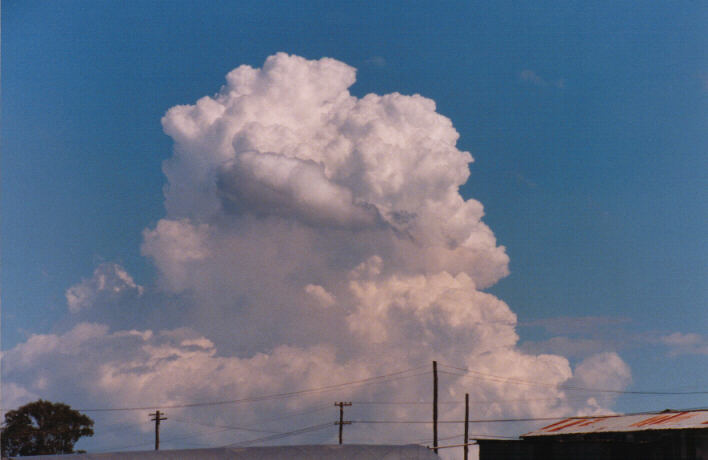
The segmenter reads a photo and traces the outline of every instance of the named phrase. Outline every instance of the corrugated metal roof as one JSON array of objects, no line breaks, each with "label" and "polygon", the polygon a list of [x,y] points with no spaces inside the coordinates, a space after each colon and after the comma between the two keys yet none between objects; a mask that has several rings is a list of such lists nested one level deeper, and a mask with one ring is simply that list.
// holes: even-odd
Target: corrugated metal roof
[{"label": "corrugated metal roof", "polygon": [[234,447],[195,449],[105,453],[96,454],[88,453],[56,456],[52,455],[28,457],[20,457],[41,460],[159,460],[310,460],[314,459],[327,460],[434,460],[440,458],[428,448],[416,445],[300,445],[298,446],[249,447],[244,448]]},{"label": "corrugated metal roof", "polygon": [[697,410],[693,411],[666,411],[658,413],[651,413],[596,417],[583,417],[567,418],[521,436],[523,438],[530,437],[598,433],[621,432],[674,429],[708,429],[708,410]]}]

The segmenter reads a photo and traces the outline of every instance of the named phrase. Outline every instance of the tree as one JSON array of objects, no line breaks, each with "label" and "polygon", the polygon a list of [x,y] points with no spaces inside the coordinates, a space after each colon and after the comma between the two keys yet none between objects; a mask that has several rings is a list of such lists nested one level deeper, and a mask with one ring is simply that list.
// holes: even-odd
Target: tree
[{"label": "tree", "polygon": [[2,456],[15,456],[74,453],[74,445],[82,436],[93,436],[93,420],[63,403],[54,403],[40,399],[6,413],[1,436],[1,443]]}]

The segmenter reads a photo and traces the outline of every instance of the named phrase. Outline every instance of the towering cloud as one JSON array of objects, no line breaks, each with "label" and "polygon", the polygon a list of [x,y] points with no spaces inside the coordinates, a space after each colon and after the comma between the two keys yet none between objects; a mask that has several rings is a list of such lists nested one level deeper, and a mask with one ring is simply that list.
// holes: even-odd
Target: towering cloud
[{"label": "towering cloud", "polygon": [[[483,207],[477,200],[463,198],[457,189],[468,180],[471,155],[455,147],[459,136],[449,119],[437,113],[433,100],[399,94],[352,96],[347,89],[355,82],[355,69],[330,58],[313,61],[281,53],[268,58],[261,69],[241,65],[226,76],[226,83],[216,95],[170,109],[162,120],[164,130],[174,141],[174,155],[164,163],[166,216],[144,233],[143,253],[157,266],[159,287],[168,295],[179,296],[188,307],[178,312],[168,305],[161,307],[179,316],[189,328],[170,331],[145,331],[136,317],[136,330],[111,332],[96,325],[76,326],[93,333],[35,337],[11,352],[13,364],[28,382],[34,378],[32,364],[58,352],[41,348],[50,343],[69,343],[83,355],[106,353],[101,366],[93,367],[68,352],[61,359],[76,361],[74,375],[88,375],[93,395],[112,395],[108,400],[117,405],[242,398],[368,378],[401,369],[415,369],[437,359],[459,368],[445,375],[442,399],[459,401],[467,391],[479,404],[477,416],[545,416],[599,410],[596,400],[569,398],[561,385],[575,378],[567,359],[556,355],[528,355],[517,348],[516,316],[503,301],[482,290],[508,274],[508,257],[483,220]],[[389,402],[429,400],[427,376],[378,385],[347,388],[342,395]],[[627,384],[630,372],[617,355],[605,354],[613,366],[597,366],[602,357],[585,362],[576,381]],[[426,437],[426,428],[359,429],[351,434],[358,441],[411,441]],[[388,406],[375,414],[402,419],[428,419],[415,406]],[[92,296],[83,294],[83,284],[93,292],[96,283],[87,281],[71,290],[70,309],[84,308]],[[292,401],[293,407],[308,407],[323,400],[311,395]],[[445,415],[460,418],[453,404]],[[94,342],[121,344],[115,347],[97,347]],[[215,417],[229,421],[231,416],[220,411]]]}]

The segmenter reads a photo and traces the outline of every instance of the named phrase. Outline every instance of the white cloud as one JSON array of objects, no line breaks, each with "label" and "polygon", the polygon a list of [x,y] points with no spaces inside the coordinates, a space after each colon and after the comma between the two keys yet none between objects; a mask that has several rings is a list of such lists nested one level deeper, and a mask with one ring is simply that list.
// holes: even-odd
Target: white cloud
[{"label": "white cloud", "polygon": [[179,292],[191,277],[190,268],[195,264],[206,259],[210,256],[210,250],[208,244],[209,225],[205,224],[193,225],[188,219],[174,220],[163,220],[159,221],[154,230],[144,230],[143,235],[144,241],[142,250],[144,254],[158,253],[162,256],[154,261],[162,274],[162,280],[166,288],[175,292]]},{"label": "white cloud", "polygon": [[523,322],[518,326],[530,328],[539,328],[545,331],[546,338],[542,340],[524,342],[520,345],[522,349],[530,353],[553,353],[576,359],[581,359],[604,352],[611,352],[638,346],[647,343],[647,337],[642,334],[635,333],[625,328],[631,320],[621,317],[589,316],[581,317],[565,317],[547,318]]},{"label": "white cloud", "polygon": [[582,333],[594,333],[610,331],[612,333],[616,333],[615,328],[630,321],[628,318],[620,317],[592,316],[584,316],[582,317],[565,317],[547,318],[524,322],[519,326],[528,327],[541,327],[551,334],[558,334],[571,333],[575,334]]},{"label": "white cloud", "polygon": [[136,284],[132,277],[128,274],[124,268],[117,264],[111,263],[103,263],[96,268],[91,278],[82,280],[77,284],[67,289],[65,295],[70,313],[75,313],[92,307],[94,303],[100,300],[111,299],[116,299],[127,292],[131,292],[139,296],[143,294],[143,287]]},{"label": "white cloud", "polygon": [[386,62],[385,58],[384,58],[380,56],[373,56],[365,61],[367,64],[376,66],[377,67],[385,67],[387,62]]},{"label": "white cloud", "polygon": [[616,350],[617,345],[611,341],[605,340],[598,338],[582,338],[562,336],[557,336],[546,340],[540,341],[527,341],[521,344],[522,349],[530,353],[556,353],[571,358],[584,358],[590,355],[605,351],[609,351]]},{"label": "white cloud", "polygon": [[[169,295],[180,296],[184,308],[163,307],[190,329],[143,330],[137,317],[135,330],[111,332],[106,326],[80,325],[64,334],[36,336],[8,352],[7,364],[11,381],[34,392],[40,379],[46,383],[43,394],[63,394],[75,387],[75,396],[87,404],[124,406],[234,399],[355,380],[428,364],[435,359],[492,375],[445,373],[442,399],[461,400],[466,392],[486,403],[476,410],[479,417],[500,415],[551,416],[589,410],[587,400],[577,405],[560,386],[575,379],[585,384],[626,384],[629,371],[617,355],[605,356],[614,380],[606,380],[607,369],[591,360],[577,367],[575,378],[566,357],[525,353],[517,347],[516,316],[504,302],[483,290],[508,274],[508,257],[483,219],[483,205],[459,195],[459,187],[467,181],[472,156],[456,147],[458,135],[450,120],[436,112],[434,101],[418,95],[389,94],[354,97],[347,90],[355,81],[355,69],[333,59],[310,60],[281,53],[270,57],[259,70],[244,65],[228,73],[226,84],[217,95],[170,109],[162,120],[165,132],[174,139],[174,155],[164,163],[166,216],[144,233],[143,252],[156,265],[160,286]],[[66,293],[73,311],[88,307],[99,292],[142,291],[118,266],[105,266]],[[335,396],[388,401],[429,399],[429,375],[350,390]],[[362,426],[351,436],[360,442],[427,437],[424,427],[391,427],[387,430]],[[214,408],[193,417],[235,423],[282,410],[274,405],[235,413]],[[418,406],[371,407],[367,413],[402,418],[421,418]],[[336,395],[293,398],[289,407],[312,407]],[[442,415],[456,417],[455,406],[447,406]]]},{"label": "white cloud", "polygon": [[40,395],[32,392],[25,387],[12,382],[7,383],[3,382],[2,391],[3,408],[9,408],[7,410],[13,409],[32,401],[39,399]]},{"label": "white cloud", "polygon": [[137,330],[110,332],[105,325],[81,323],[64,334],[34,335],[26,342],[8,351],[4,359],[6,373],[26,383],[24,389],[11,382],[9,389],[24,399],[33,394],[54,395],[66,393],[65,385],[70,381],[74,392],[82,392],[85,404],[97,406],[156,405],[178,404],[187,401],[235,399],[320,385],[328,380],[335,368],[342,380],[355,380],[366,375],[366,371],[358,366],[343,370],[336,365],[333,350],[325,345],[304,349],[280,345],[267,354],[261,353],[248,358],[226,357],[217,356],[214,343],[187,328],[154,332]]},{"label": "white cloud", "polygon": [[669,348],[669,354],[673,356],[684,354],[695,354],[704,355],[708,354],[708,340],[700,334],[675,332],[675,333],[670,334],[660,337],[660,341]]},{"label": "white cloud", "polygon": [[311,296],[319,304],[324,307],[329,307],[333,305],[336,301],[335,297],[327,291],[321,286],[317,285],[309,284],[305,286],[305,292]]},{"label": "white cloud", "polygon": [[533,70],[526,69],[520,72],[519,77],[521,80],[529,84],[540,87],[544,87],[551,86],[560,89],[564,89],[566,84],[565,79],[561,78],[554,80],[549,80],[543,77]]},{"label": "white cloud", "polygon": [[520,78],[524,81],[531,83],[538,86],[546,86],[546,81],[542,78],[533,70],[525,69],[520,74]]},{"label": "white cloud", "polygon": [[218,187],[224,206],[233,208],[237,211],[250,209],[257,213],[297,217],[311,225],[329,225],[351,227],[375,225],[379,219],[374,207],[355,203],[350,190],[335,183],[326,177],[323,166],[308,160],[302,160],[279,154],[244,152],[235,160],[221,167],[218,182]]},{"label": "white cloud", "polygon": [[698,345],[704,343],[703,337],[698,334],[692,333],[684,333],[677,332],[664,336],[661,339],[665,344],[673,346],[693,346]]},{"label": "white cloud", "polygon": [[[612,390],[612,391],[624,388],[632,382],[631,371],[625,362],[615,352],[604,352],[590,356],[582,361],[576,366],[573,378],[568,381],[568,387],[577,387],[589,389]],[[593,396],[587,399],[587,408],[583,411],[584,415],[595,413],[607,413],[607,409],[599,405],[597,401]]]},{"label": "white cloud", "polygon": [[[491,348],[501,348],[514,345],[518,338],[513,329],[517,318],[502,301],[489,294],[478,291],[473,280],[463,272],[454,277],[445,271],[431,275],[375,277],[351,280],[349,287],[354,296],[352,312],[346,318],[349,329],[364,340],[375,343],[390,342],[395,346],[406,346],[410,339],[407,335],[412,330],[417,331],[416,338],[422,345],[435,349],[440,349],[453,343],[468,353],[474,353],[475,349],[487,350]],[[370,263],[381,264],[380,259],[376,258]]]}]

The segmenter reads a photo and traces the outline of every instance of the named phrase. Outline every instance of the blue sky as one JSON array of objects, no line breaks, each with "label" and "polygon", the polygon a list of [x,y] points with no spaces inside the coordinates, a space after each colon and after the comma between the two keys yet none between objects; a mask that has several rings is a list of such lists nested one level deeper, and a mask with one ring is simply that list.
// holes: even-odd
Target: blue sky
[{"label": "blue sky", "polygon": [[[459,192],[484,204],[485,221],[509,256],[510,275],[485,290],[500,298],[518,315],[521,350],[564,355],[574,364],[592,351],[616,351],[632,370],[630,389],[670,390],[707,389],[708,326],[707,165],[708,42],[705,32],[708,10],[701,2],[657,3],[639,8],[635,2],[496,2],[492,5],[468,2],[249,2],[172,2],[6,1],[2,13],[2,348],[8,351],[34,334],[62,334],[78,321],[67,310],[66,290],[86,278],[102,263],[119,263],[149,293],[127,306],[122,319],[105,320],[114,327],[156,327],[171,315],[150,310],[150,302],[190,303],[178,295],[159,291],[159,269],[141,251],[143,232],[165,217],[162,162],[172,156],[173,140],[164,134],[159,121],[168,109],[218,92],[228,72],[242,64],[260,68],[267,57],[281,51],[311,59],[331,57],[358,69],[351,94],[419,94],[435,101],[437,112],[449,118],[460,136],[456,147],[473,155],[469,179]],[[629,411],[704,406],[704,396],[651,399],[626,396],[614,403],[613,409]]]}]

